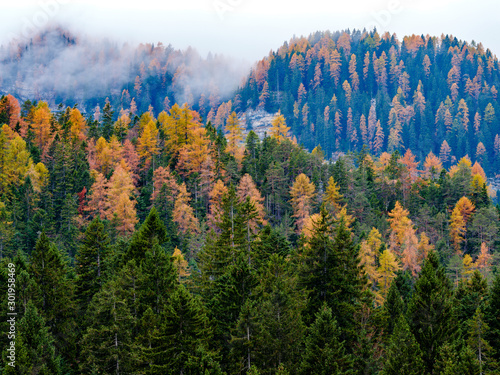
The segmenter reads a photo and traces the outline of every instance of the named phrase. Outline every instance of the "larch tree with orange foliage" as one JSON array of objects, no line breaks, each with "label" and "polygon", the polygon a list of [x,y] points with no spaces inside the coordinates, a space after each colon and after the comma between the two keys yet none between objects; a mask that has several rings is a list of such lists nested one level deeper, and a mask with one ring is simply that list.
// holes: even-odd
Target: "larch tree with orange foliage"
[{"label": "larch tree with orange foliage", "polygon": [[135,206],[136,202],[132,199],[124,192],[120,194],[113,204],[113,215],[110,219],[114,224],[117,231],[121,236],[127,236],[132,234],[135,229],[135,225],[138,221]]},{"label": "larch tree with orange foliage", "polygon": [[173,213],[173,220],[178,226],[180,232],[184,235],[191,233],[199,233],[199,220],[195,217],[193,208],[189,204],[190,199],[191,201],[190,195],[187,191],[185,183],[182,183],[179,187],[178,193],[175,201]]},{"label": "larch tree with orange foliage", "polygon": [[107,219],[113,222],[117,231],[122,235],[128,235],[133,232],[137,221],[135,205],[136,201],[134,197],[135,192],[135,188],[130,171],[125,161],[121,160],[116,166],[114,171],[107,185],[106,198],[106,215]]},{"label": "larch tree with orange foliage", "polygon": [[405,233],[408,227],[412,227],[412,221],[408,217],[409,211],[403,208],[399,201],[396,201],[395,207],[392,211],[388,213],[389,218],[387,219],[390,225],[392,234],[394,237],[394,246],[399,248],[403,244]]},{"label": "larch tree with orange foliage", "polygon": [[409,196],[411,188],[414,183],[418,177],[418,169],[417,171],[418,162],[415,161],[415,157],[409,148],[407,149],[403,158],[400,159],[400,163],[404,166],[402,176],[402,184],[403,196],[405,203]]},{"label": "larch tree with orange foliage", "polygon": [[436,156],[431,151],[427,156],[424,163],[424,174],[426,178],[434,179],[439,176],[440,173],[443,168],[441,160]]},{"label": "larch tree with orange foliage", "polygon": [[205,161],[209,156],[210,148],[209,150],[210,142],[207,136],[205,128],[199,127],[193,131],[193,137],[191,142],[182,146],[179,153],[178,170],[183,174],[189,176],[196,173],[201,174],[203,165]]},{"label": "larch tree with orange foliage", "polygon": [[266,214],[265,209],[262,203],[264,200],[256,186],[252,178],[249,174],[245,174],[241,179],[237,189],[237,195],[239,203],[241,204],[245,202],[248,197],[255,208],[257,218],[249,220],[249,226],[253,233],[257,234],[258,224],[266,225],[268,223],[265,219]]},{"label": "larch tree with orange foliage", "polygon": [[405,230],[403,240],[403,248],[401,262],[402,260],[403,270],[410,270],[413,276],[415,277],[421,269],[419,261],[418,246],[418,239],[416,235],[415,230],[412,226],[408,226]]},{"label": "larch tree with orange foliage", "polygon": [[309,217],[312,207],[312,201],[315,195],[315,186],[304,173],[298,175],[294,183],[291,188],[290,193],[291,197],[291,201],[294,212],[294,217],[296,218],[297,232],[299,233],[301,232],[305,222],[305,219]]},{"label": "larch tree with orange foliage", "polygon": [[208,222],[209,227],[215,231],[219,233],[220,229],[218,225],[222,220],[223,210],[222,203],[223,197],[227,194],[229,190],[224,184],[222,180],[217,180],[213,188],[210,193],[209,212],[207,216]]},{"label": "larch tree with orange foliage", "polygon": [[107,192],[108,182],[103,174],[94,170],[92,174],[93,174],[94,182],[91,187],[89,196],[88,200],[87,209],[89,211],[94,215],[99,215],[102,219],[106,218],[107,214]]},{"label": "larch tree with orange foliage", "polygon": [[41,153],[42,161],[46,159],[48,151],[52,142],[53,137],[51,133],[51,122],[52,116],[48,107],[47,103],[43,102],[39,102],[37,106],[33,111],[32,120],[30,127],[35,137],[35,141]]}]

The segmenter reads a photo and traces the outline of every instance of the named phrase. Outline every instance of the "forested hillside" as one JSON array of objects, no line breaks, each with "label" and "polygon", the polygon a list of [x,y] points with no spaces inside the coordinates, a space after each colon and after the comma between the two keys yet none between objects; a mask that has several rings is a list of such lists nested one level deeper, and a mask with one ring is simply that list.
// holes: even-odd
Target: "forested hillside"
[{"label": "forested hillside", "polygon": [[366,144],[374,155],[397,150],[402,152],[409,147],[420,161],[431,151],[440,157],[447,168],[466,155],[473,161],[479,161],[487,172],[499,174],[500,160],[500,124],[496,114],[499,110],[498,91],[500,76],[498,59],[480,43],[467,43],[449,35],[437,37],[412,35],[400,39],[395,35],[350,31],[344,32],[319,32],[306,37],[294,38],[257,63],[245,83],[239,90],[233,101],[233,106],[238,110],[259,107],[271,112],[281,111],[299,142],[310,150],[320,144],[328,157],[335,152],[359,151]]},{"label": "forested hillside", "polygon": [[[500,173],[499,62],[482,44],[462,42],[453,37],[408,36],[399,41],[395,35],[360,32],[326,32],[293,39],[257,63],[235,92],[241,76],[238,64],[217,56],[199,57],[194,50],[180,51],[161,45],[119,46],[109,41],[95,42],[55,27],[25,43],[14,41],[0,49],[0,134],[0,287],[2,311],[16,312],[15,338],[1,335],[2,348],[15,347],[15,369],[6,350],[2,350],[0,374],[494,374],[500,372],[500,208],[493,178]],[[253,131],[248,109],[257,109],[260,117],[272,118],[271,128],[262,138]],[[12,332],[12,324],[5,318],[0,324],[3,333]]]},{"label": "forested hillside", "polygon": [[[484,167],[468,158],[442,160],[431,152],[419,158],[410,150],[378,153],[366,147],[331,162],[319,146],[310,153],[291,139],[285,116],[276,114],[270,134],[261,141],[253,131],[242,138],[243,125],[232,111],[218,130],[195,110],[175,104],[167,111],[137,112],[132,106],[119,109],[107,102],[95,116],[85,119],[77,106],[53,113],[45,101],[20,103],[12,94],[0,99],[0,193],[0,293],[5,297],[14,278],[16,322],[16,370],[9,366],[8,352],[2,351],[2,374],[435,374],[496,373],[500,357],[500,274],[496,271],[499,261],[500,206],[492,204],[495,192],[487,186]],[[4,333],[10,329],[6,318],[0,324]],[[6,335],[2,335],[2,348],[10,345]],[[4,311],[12,306],[2,297]]]}]

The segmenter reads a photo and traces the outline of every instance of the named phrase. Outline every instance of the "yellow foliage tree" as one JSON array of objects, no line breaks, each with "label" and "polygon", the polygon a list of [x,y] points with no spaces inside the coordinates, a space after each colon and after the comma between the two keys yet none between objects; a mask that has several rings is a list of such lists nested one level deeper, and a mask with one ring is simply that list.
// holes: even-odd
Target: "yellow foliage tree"
[{"label": "yellow foliage tree", "polygon": [[250,220],[249,224],[253,232],[256,233],[258,228],[259,221],[263,225],[267,225],[267,221],[264,219],[266,214],[265,209],[262,203],[264,200],[256,186],[252,178],[249,174],[245,174],[241,179],[237,189],[237,194],[239,202],[242,203],[248,198],[250,198],[250,200],[255,207],[257,214],[257,218]]},{"label": "yellow foliage tree", "polygon": [[387,219],[390,225],[392,233],[394,234],[395,244],[397,246],[401,246],[403,242],[405,232],[408,227],[412,226],[412,221],[408,218],[409,212],[408,210],[404,209],[397,200],[395,206],[392,211],[388,213],[389,219]]},{"label": "yellow foliage tree", "polygon": [[71,125],[70,126],[70,130],[71,136],[73,140],[78,140],[82,141],[86,139],[86,123],[85,119],[77,108],[73,108],[70,112],[69,120]]},{"label": "yellow foliage tree", "polygon": [[243,139],[242,127],[238,118],[236,112],[233,111],[227,119],[225,129],[227,141],[228,141],[226,151],[230,154],[236,157],[238,154],[239,144]]},{"label": "yellow foliage tree", "polygon": [[379,262],[380,266],[377,270],[379,277],[378,283],[380,299],[378,304],[382,304],[386,297],[390,286],[392,281],[396,275],[396,272],[401,269],[400,265],[392,251],[386,248],[379,258]]},{"label": "yellow foliage tree", "polygon": [[310,215],[312,200],[315,195],[315,188],[314,184],[310,182],[309,178],[303,173],[298,175],[290,191],[291,199],[292,206],[294,211],[294,215],[293,215],[296,219],[297,228],[297,232],[300,233],[305,223],[305,219],[309,217]]},{"label": "yellow foliage tree", "polygon": [[284,115],[282,115],[280,111],[279,111],[272,121],[271,126],[272,124],[271,135],[272,137],[277,139],[279,143],[280,142],[287,138],[290,127],[286,126],[286,123]]},{"label": "yellow foliage tree", "polygon": [[450,223],[450,237],[454,248],[457,253],[460,253],[461,244],[464,239],[463,235],[465,234],[466,225],[462,215],[459,208],[455,207],[452,212]]},{"label": "yellow foliage tree", "polygon": [[337,184],[332,176],[329,179],[325,194],[324,201],[327,207],[331,208],[334,213],[340,211],[342,207],[341,207],[340,203],[343,197]]},{"label": "yellow foliage tree", "polygon": [[179,277],[179,282],[182,280],[180,279],[190,276],[190,272],[188,264],[183,255],[181,251],[176,247],[172,256],[173,265],[177,271],[177,273]]},{"label": "yellow foliage tree", "polygon": [[137,151],[139,155],[144,161],[144,168],[148,169],[152,160],[153,164],[153,170],[154,168],[154,157],[159,153],[158,140],[158,130],[154,121],[149,121],[144,127],[141,135],[138,139],[137,147]]},{"label": "yellow foliage tree", "polygon": [[173,220],[178,226],[180,231],[184,236],[188,233],[199,233],[199,223],[197,218],[195,217],[193,208],[189,205],[190,197],[187,191],[185,183],[182,183],[179,187],[178,194],[175,201],[173,213]]}]

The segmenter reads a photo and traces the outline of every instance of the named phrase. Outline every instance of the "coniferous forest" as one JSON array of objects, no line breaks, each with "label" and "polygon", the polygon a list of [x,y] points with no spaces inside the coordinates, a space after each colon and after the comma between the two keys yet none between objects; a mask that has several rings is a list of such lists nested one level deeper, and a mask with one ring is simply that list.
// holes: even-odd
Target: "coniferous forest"
[{"label": "coniferous forest", "polygon": [[[85,88],[75,79],[73,96],[28,80],[13,62],[48,62],[51,58],[40,45],[55,37],[52,31],[26,45],[1,49],[2,62],[12,73],[3,78],[0,117],[0,295],[15,295],[15,303],[5,296],[0,299],[3,312],[15,311],[15,338],[8,318],[0,320],[1,374],[384,374],[500,374],[500,211],[495,184],[500,173],[500,122],[497,118],[500,76],[498,60],[480,44],[462,42],[453,37],[407,36],[400,42],[395,35],[350,31],[295,38],[256,63],[239,88],[223,97],[214,83],[196,92],[181,83],[189,81],[189,53],[149,44],[127,54],[132,71],[126,80],[116,77],[106,82],[107,91],[95,90],[76,101]],[[258,136],[244,115],[251,109],[272,114],[272,121],[264,137]],[[124,52],[105,45],[101,53],[87,58],[104,66]],[[59,31],[60,48],[71,48],[81,42]],[[197,61],[198,65],[212,70],[217,58]],[[7,349],[15,341],[15,367]]]}]

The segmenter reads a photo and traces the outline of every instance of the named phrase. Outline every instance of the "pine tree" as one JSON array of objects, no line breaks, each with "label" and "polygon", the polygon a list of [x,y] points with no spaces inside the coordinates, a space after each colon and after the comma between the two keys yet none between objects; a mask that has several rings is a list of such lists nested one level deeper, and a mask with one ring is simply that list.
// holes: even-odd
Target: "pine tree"
[{"label": "pine tree", "polygon": [[87,310],[86,321],[87,329],[81,340],[81,355],[80,370],[84,373],[90,373],[94,370],[104,370],[108,373],[122,374],[131,371],[137,360],[138,353],[133,349],[133,333],[136,320],[135,314],[134,296],[135,290],[130,288],[129,280],[133,279],[137,280],[137,267],[134,260],[125,266],[113,279],[109,280],[93,298]]},{"label": "pine tree", "polygon": [[211,335],[206,315],[200,302],[194,295],[193,297],[182,285],[177,287],[171,295],[166,310],[161,314],[160,319],[157,336],[153,337],[151,349],[146,352],[146,359],[150,364],[147,372],[151,374],[163,374],[167,372],[176,373],[189,373],[197,368],[197,351],[198,347],[207,348]]},{"label": "pine tree", "polygon": [[423,374],[425,369],[422,357],[422,352],[413,334],[411,333],[410,328],[404,316],[400,315],[397,319],[395,327],[390,339],[386,354],[386,358],[382,375],[394,375],[398,374],[407,375],[416,375]]},{"label": "pine tree", "polygon": [[75,257],[76,265],[76,288],[75,297],[80,307],[81,312],[85,311],[92,298],[99,290],[103,283],[105,273],[104,268],[106,254],[109,250],[109,239],[104,229],[104,225],[97,215],[87,228],[81,245]]},{"label": "pine tree", "polygon": [[487,302],[485,309],[485,316],[484,318],[489,327],[489,330],[486,335],[486,339],[495,350],[495,352],[493,355],[493,359],[498,363],[500,363],[500,293],[500,273],[497,273],[492,286],[489,291]]},{"label": "pine tree", "polygon": [[73,348],[75,337],[73,315],[75,311],[74,298],[74,284],[68,277],[68,267],[66,261],[63,256],[53,243],[51,243],[46,235],[42,232],[30,257],[30,261],[29,270],[30,276],[38,286],[40,303],[38,307],[41,313],[55,338],[57,349],[62,350],[69,354]]},{"label": "pine tree", "polygon": [[424,362],[425,368],[428,373],[433,373],[433,369],[441,347],[446,343],[451,341],[456,333],[456,319],[450,282],[445,274],[444,269],[440,264],[435,252],[431,252],[425,261],[420,276],[415,285],[415,290],[408,306],[407,317],[412,331],[423,352],[422,358]]},{"label": "pine tree", "polygon": [[54,345],[54,339],[48,328],[45,324],[45,321],[31,301],[29,301],[23,318],[19,322],[17,328],[16,352],[15,371],[7,365],[4,369],[4,373],[9,374],[52,374],[57,375],[63,373],[60,366],[61,358],[56,355],[56,351]]},{"label": "pine tree", "polygon": [[300,374],[319,374],[323,375],[332,374],[350,374],[354,373],[352,359],[350,355],[346,354],[344,343],[340,341],[340,331],[330,308],[325,303],[317,313],[315,321],[308,330],[308,334],[305,340],[305,350],[302,359],[300,370]]}]

